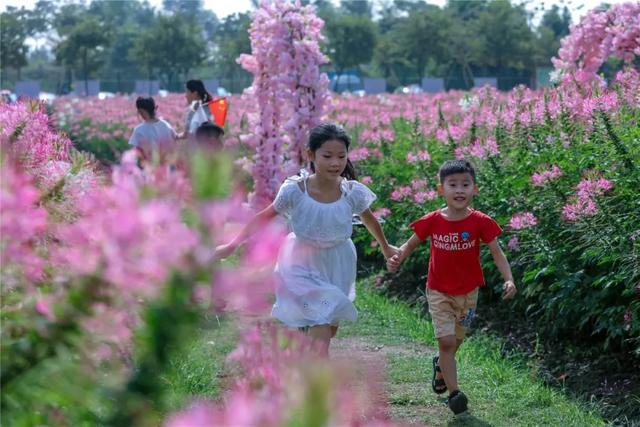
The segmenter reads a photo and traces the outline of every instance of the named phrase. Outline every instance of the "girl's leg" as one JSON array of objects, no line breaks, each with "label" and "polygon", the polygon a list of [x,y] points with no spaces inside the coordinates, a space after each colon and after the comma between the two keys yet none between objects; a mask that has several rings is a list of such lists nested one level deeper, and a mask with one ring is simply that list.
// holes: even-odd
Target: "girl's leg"
[{"label": "girl's leg", "polygon": [[338,329],[338,325],[331,325],[331,338],[334,338],[337,333]]},{"label": "girl's leg", "polygon": [[321,356],[328,358],[329,352],[329,347],[330,341],[332,337],[332,329],[331,325],[326,324],[324,325],[319,325],[313,326],[309,328],[309,335],[316,341],[320,344],[320,352]]},{"label": "girl's leg", "polygon": [[459,345],[455,336],[456,335],[449,335],[444,337],[438,338],[439,350],[439,365],[442,371],[442,375],[450,393],[452,393],[458,389],[456,363],[455,358],[455,354]]}]

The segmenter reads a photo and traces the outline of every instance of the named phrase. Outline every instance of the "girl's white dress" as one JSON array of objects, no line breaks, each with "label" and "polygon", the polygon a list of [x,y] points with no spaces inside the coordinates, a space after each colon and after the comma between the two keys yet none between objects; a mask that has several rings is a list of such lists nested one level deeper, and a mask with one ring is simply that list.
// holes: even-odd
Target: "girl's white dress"
[{"label": "girl's white dress", "polygon": [[287,237],[279,253],[276,269],[277,284],[276,291],[276,300],[271,314],[287,325],[293,327],[300,327],[327,324],[337,325],[341,320],[356,321],[357,312],[353,303],[355,296],[356,262],[356,249],[350,238],[352,233],[352,215],[363,213],[376,198],[375,194],[360,182],[343,180],[341,184],[341,198],[333,203],[316,202],[307,192],[307,174],[304,170],[300,176],[289,177],[281,187],[273,203],[276,210],[287,218],[291,232]]}]

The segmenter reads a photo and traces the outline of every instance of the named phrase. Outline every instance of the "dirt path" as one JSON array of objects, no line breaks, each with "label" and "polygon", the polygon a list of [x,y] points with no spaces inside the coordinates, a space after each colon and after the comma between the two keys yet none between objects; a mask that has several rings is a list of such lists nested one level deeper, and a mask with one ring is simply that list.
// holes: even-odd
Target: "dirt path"
[{"label": "dirt path", "polygon": [[[410,360],[427,355],[435,354],[435,349],[415,343],[407,343],[403,345],[384,345],[371,343],[366,337],[356,336],[348,336],[334,339],[331,346],[331,358],[339,362],[349,363],[356,367],[359,376],[363,376],[362,380],[356,387],[369,387],[374,391],[376,403],[386,415],[394,421],[410,426],[424,426],[426,420],[434,416],[440,418],[449,410],[442,404],[435,405],[418,398],[412,398],[431,392],[429,383],[423,380],[426,374],[430,376],[430,372],[421,372],[417,375],[408,377],[406,382],[399,378],[393,378],[389,371],[394,368],[389,365],[389,359],[396,360]],[[423,369],[422,365],[414,369]]]}]

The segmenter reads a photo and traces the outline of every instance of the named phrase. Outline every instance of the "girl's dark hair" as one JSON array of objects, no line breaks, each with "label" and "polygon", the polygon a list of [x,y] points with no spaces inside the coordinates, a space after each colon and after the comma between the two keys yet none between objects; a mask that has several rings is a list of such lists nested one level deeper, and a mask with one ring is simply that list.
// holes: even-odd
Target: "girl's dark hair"
[{"label": "girl's dark hair", "polygon": [[443,163],[439,171],[440,184],[444,183],[444,179],[448,176],[453,174],[466,173],[470,174],[475,184],[476,178],[475,170],[473,166],[470,162],[466,160],[459,159],[457,160],[449,160]]},{"label": "girl's dark hair", "polygon": [[197,92],[200,99],[203,103],[207,103],[213,99],[211,95],[206,91],[204,84],[201,80],[190,80],[186,82],[186,87],[189,91],[193,92]]},{"label": "girl's dark hair", "polygon": [[136,99],[136,108],[143,110],[147,112],[151,118],[155,118],[155,114],[156,106],[154,99],[151,97],[143,97],[141,96]]},{"label": "girl's dark hair", "polygon": [[[321,123],[312,129],[310,133],[308,148],[314,153],[326,142],[332,140],[337,140],[343,142],[348,152],[351,142],[350,138],[346,132],[341,126],[331,123]],[[347,159],[347,165],[341,175],[342,176],[350,180],[356,180],[357,178],[355,168],[349,159]],[[312,171],[315,172],[315,167],[312,161],[310,165]]]}]

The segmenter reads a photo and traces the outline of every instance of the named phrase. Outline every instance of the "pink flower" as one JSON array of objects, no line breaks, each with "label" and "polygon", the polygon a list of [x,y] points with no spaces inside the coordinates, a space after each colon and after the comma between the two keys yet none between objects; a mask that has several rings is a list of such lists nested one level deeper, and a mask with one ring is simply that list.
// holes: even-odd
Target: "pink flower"
[{"label": "pink flower", "polygon": [[520,213],[514,214],[508,223],[509,228],[513,230],[519,230],[529,228],[537,225],[537,220],[533,213],[529,212],[522,212]]},{"label": "pink flower", "polygon": [[426,187],[427,185],[427,181],[423,179],[413,179],[411,183],[411,188],[414,190],[420,190]]},{"label": "pink flower", "polygon": [[562,39],[557,58],[551,59],[556,69],[563,70],[563,82],[570,82],[574,79],[581,83],[588,83],[596,79],[599,67],[611,56],[616,56],[626,62],[632,62],[640,53],[640,26],[637,18],[640,14],[640,2],[628,2],[614,5],[605,11],[599,10],[593,10],[583,17],[579,24],[572,26],[569,35]]},{"label": "pink flower", "polygon": [[514,251],[518,251],[519,249],[519,241],[518,236],[514,236],[508,241],[507,245],[510,250]]},{"label": "pink flower", "polygon": [[[243,97],[248,111],[249,132],[243,139],[247,145],[255,150],[252,160],[253,166],[251,170],[254,180],[254,194],[249,198],[253,207],[264,207],[272,201],[279,185],[287,174],[298,170],[305,161],[305,149],[309,131],[319,123],[330,100],[327,75],[320,72],[320,65],[329,61],[321,51],[320,42],[324,39],[321,32],[324,22],[315,15],[312,7],[302,7],[298,4],[278,1],[262,3],[260,9],[255,12],[249,31],[251,43],[251,55],[242,54],[237,62],[255,77],[252,86],[244,91]],[[283,147],[288,147],[286,163]]]},{"label": "pink flower", "polygon": [[43,298],[39,298],[35,304],[35,308],[36,312],[43,316],[50,321],[54,321],[55,317],[52,310],[50,306],[50,302]]},{"label": "pink flower", "polygon": [[423,203],[428,200],[433,200],[438,197],[437,196],[437,192],[434,190],[430,190],[426,192],[422,191],[416,192],[413,197],[413,200],[417,203]]},{"label": "pink flower", "polygon": [[34,187],[30,176],[25,173],[20,166],[6,156],[3,160],[0,172],[0,215],[2,219],[0,223],[0,241],[1,245],[0,260],[2,267],[1,277],[4,284],[11,287],[16,285],[24,279],[29,283],[34,283],[42,279],[44,262],[37,250],[39,241],[44,238],[44,233],[47,226],[47,212],[37,204],[40,197],[38,190]]},{"label": "pink flower", "polygon": [[373,181],[371,176],[363,176],[360,180],[361,183],[367,185],[371,184]]},{"label": "pink flower", "polygon": [[595,215],[598,211],[598,207],[595,198],[614,188],[612,182],[604,178],[596,179],[583,179],[577,186],[577,194],[562,208],[563,216],[566,220],[573,221],[577,221],[586,216]]},{"label": "pink flower", "polygon": [[398,201],[403,199],[411,195],[412,193],[412,188],[408,186],[401,186],[396,189],[391,193],[390,198],[395,201]]},{"label": "pink flower", "polygon": [[383,207],[373,212],[373,215],[378,219],[382,218],[389,215],[391,212],[391,210]]},{"label": "pink flower", "polygon": [[556,179],[561,176],[562,176],[562,172],[557,165],[553,165],[551,169],[549,170],[538,173],[534,173],[531,178],[532,182],[534,186],[542,186],[548,182]]}]

